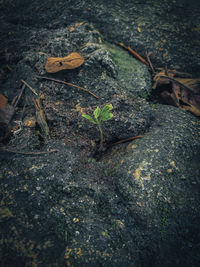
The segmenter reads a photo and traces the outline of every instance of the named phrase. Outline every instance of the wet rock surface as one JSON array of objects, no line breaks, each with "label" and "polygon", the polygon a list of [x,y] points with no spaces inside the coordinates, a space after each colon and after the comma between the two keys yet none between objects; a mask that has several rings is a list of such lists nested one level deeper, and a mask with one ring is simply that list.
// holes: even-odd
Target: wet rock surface
[{"label": "wet rock surface", "polygon": [[[195,14],[199,12],[192,3],[186,7],[184,2],[177,1],[173,3],[152,1],[128,2],[117,1],[114,5],[107,3],[96,3],[88,1],[59,1],[32,2],[24,1],[9,1],[1,4],[2,40],[1,45],[1,92],[11,101],[21,90],[21,79],[25,80],[41,97],[41,102],[50,131],[50,139],[45,139],[39,126],[34,124],[36,119],[33,99],[37,97],[32,91],[26,88],[13,120],[23,119],[23,130],[17,135],[11,135],[9,140],[0,147],[0,235],[0,266],[7,266],[137,266],[199,266],[199,216],[200,202],[199,198],[200,156],[200,127],[199,120],[191,114],[174,107],[155,104],[148,101],[151,94],[151,75],[147,67],[117,45],[121,40],[143,52],[145,48],[152,53],[152,61],[157,66],[164,62],[169,66],[177,66],[186,71],[190,68],[195,75],[199,70],[197,48],[198,40],[194,38],[188,43],[187,39],[198,34],[198,15],[191,20],[189,10]],[[84,64],[77,69],[67,70],[52,74],[46,73],[44,66],[48,57],[64,57],[74,51],[80,53],[85,59]],[[114,117],[110,120],[102,124],[104,135],[104,151],[99,153],[99,133],[97,128],[82,117],[83,112],[91,115],[97,106],[102,107],[108,103],[112,104]],[[98,99],[83,90],[41,78],[43,76],[68,82],[86,88],[96,95]],[[113,142],[140,135],[140,139],[112,146]],[[177,19],[178,10],[183,7],[181,24]],[[182,37],[186,38],[182,47],[176,44]],[[17,8],[21,8],[19,13],[12,13]],[[191,29],[190,34],[186,36],[187,29]],[[15,151],[10,153],[4,149]],[[192,46],[193,52],[188,52]],[[171,14],[163,17],[167,12]],[[157,38],[160,43],[156,45]]]}]

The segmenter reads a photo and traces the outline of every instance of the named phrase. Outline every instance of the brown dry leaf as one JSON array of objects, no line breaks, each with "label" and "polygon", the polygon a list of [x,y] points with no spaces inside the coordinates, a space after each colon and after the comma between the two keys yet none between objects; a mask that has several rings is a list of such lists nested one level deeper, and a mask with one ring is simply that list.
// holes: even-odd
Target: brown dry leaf
[{"label": "brown dry leaf", "polygon": [[62,70],[68,69],[72,69],[76,68],[80,66],[84,63],[84,59],[80,54],[76,52],[73,52],[67,56],[62,58],[60,57],[50,57],[48,58],[46,63],[45,66],[46,71],[50,73],[55,73]]},{"label": "brown dry leaf", "polygon": [[0,122],[4,122],[4,123],[8,124],[13,115],[14,111],[14,107],[12,105],[8,104],[8,100],[4,95],[0,94]]},{"label": "brown dry leaf", "polygon": [[6,106],[8,101],[6,97],[4,95],[0,94],[0,109],[4,110]]},{"label": "brown dry leaf", "polygon": [[155,74],[153,88],[158,91],[158,93],[164,101],[168,104],[178,107],[191,112],[195,115],[200,117],[200,79],[188,78],[192,76],[186,73],[180,72],[173,70],[168,70],[166,75],[165,69],[163,70],[156,75]]}]

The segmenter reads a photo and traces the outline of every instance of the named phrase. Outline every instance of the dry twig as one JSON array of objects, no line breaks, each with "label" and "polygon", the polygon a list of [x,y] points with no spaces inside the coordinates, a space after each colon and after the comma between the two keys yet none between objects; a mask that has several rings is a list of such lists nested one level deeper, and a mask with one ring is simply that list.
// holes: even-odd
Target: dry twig
[{"label": "dry twig", "polygon": [[19,102],[26,87],[27,86],[23,85],[21,90],[19,94],[15,99],[16,100],[12,102],[14,102],[13,106],[13,110],[8,121],[8,123],[9,125],[15,113],[16,109],[16,107]]},{"label": "dry twig", "polygon": [[125,46],[125,44],[124,43],[120,43],[120,46],[124,48],[133,54],[133,56],[139,60],[139,61],[148,66],[149,66],[149,65],[143,57],[142,57],[130,47],[129,46]]},{"label": "dry twig", "polygon": [[38,94],[35,89],[31,87],[28,83],[23,80],[20,80],[35,94],[35,95],[39,95]]},{"label": "dry twig", "polygon": [[118,141],[110,145],[112,146],[123,143],[127,142],[137,139],[144,137],[142,135],[138,135],[140,136],[131,137],[124,139]]},{"label": "dry twig", "polygon": [[1,147],[0,150],[0,152],[14,153],[18,154],[31,155],[39,155],[51,153],[59,151],[58,150],[42,151],[36,151],[28,152],[24,151],[24,152],[22,151],[12,150]]},{"label": "dry twig", "polygon": [[41,76],[36,76],[36,78],[50,80],[55,82],[64,84],[70,86],[77,88],[86,92],[90,94],[97,99],[99,98],[99,97],[87,89],[80,87],[71,83],[66,82],[61,80],[58,80],[53,78]]},{"label": "dry twig", "polygon": [[155,71],[152,64],[149,56],[150,54],[147,52],[146,51],[146,56],[148,63],[153,75],[155,74]]}]

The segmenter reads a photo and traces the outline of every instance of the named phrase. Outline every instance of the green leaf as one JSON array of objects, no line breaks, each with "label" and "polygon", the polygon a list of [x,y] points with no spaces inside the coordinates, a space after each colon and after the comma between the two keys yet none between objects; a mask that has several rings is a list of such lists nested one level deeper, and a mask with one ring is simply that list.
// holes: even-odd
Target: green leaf
[{"label": "green leaf", "polygon": [[82,118],[83,117],[90,121],[91,123],[96,124],[98,123],[96,122],[95,122],[91,116],[86,114],[82,114]]},{"label": "green leaf", "polygon": [[93,113],[96,120],[97,120],[101,112],[101,110],[98,106],[94,111]]},{"label": "green leaf", "polygon": [[107,104],[103,107],[102,112],[106,112],[112,110],[113,108],[112,104]]},{"label": "green leaf", "polygon": [[113,116],[113,114],[109,112],[105,112],[102,114],[101,112],[101,120],[104,121],[110,120]]},{"label": "green leaf", "polygon": [[109,111],[113,109],[113,108],[112,104],[108,104],[104,106],[102,110],[100,116],[101,114],[101,118],[103,121],[105,119],[102,119],[102,118],[106,118],[104,117],[109,116],[105,114],[110,113],[111,114]]}]

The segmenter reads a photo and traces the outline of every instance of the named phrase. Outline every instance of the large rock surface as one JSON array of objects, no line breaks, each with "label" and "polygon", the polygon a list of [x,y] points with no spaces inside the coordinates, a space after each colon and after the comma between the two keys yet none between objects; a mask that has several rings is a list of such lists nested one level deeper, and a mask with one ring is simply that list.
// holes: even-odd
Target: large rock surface
[{"label": "large rock surface", "polygon": [[[67,27],[69,24],[86,21],[93,23],[103,36],[108,42],[119,44],[119,42],[123,42],[145,56],[145,51],[151,52],[151,58],[154,64],[160,67],[174,67],[184,71],[193,72],[199,75],[200,71],[199,44],[200,6],[199,1],[174,0],[176,1],[165,0],[161,1],[157,0],[130,0],[126,1],[120,0],[109,1],[101,0],[100,1],[80,0],[57,1],[51,0],[41,2],[40,0],[33,1],[17,0],[10,0],[8,1],[1,1],[1,14],[6,14],[6,20],[5,16],[1,16],[1,26],[2,40],[0,47],[5,49],[9,43],[9,52],[12,52],[12,56],[17,56],[19,50],[26,50],[30,47],[35,48],[38,44],[38,39],[32,38],[29,43],[29,29],[39,29],[44,27],[50,29],[58,29],[62,27]],[[19,47],[16,52],[16,45]],[[5,52],[1,52],[3,57]]]},{"label": "large rock surface", "polygon": [[[200,124],[198,119],[189,113],[173,107],[149,103],[148,98],[151,94],[151,76],[146,66],[136,60],[117,45],[121,41],[136,48],[143,56],[145,50],[152,51],[152,62],[157,66],[163,65],[176,66],[185,71],[189,69],[194,73],[199,73],[199,64],[197,50],[200,41],[196,39],[199,29],[199,11],[193,3],[186,5],[186,1],[134,1],[97,2],[93,1],[13,1],[1,2],[1,32],[2,36],[1,49],[1,92],[11,101],[20,91],[21,79],[27,81],[42,97],[42,107],[45,113],[50,130],[50,139],[45,140],[38,126],[32,127],[25,126],[19,135],[10,137],[9,143],[4,144],[4,149],[15,150],[15,153],[7,153],[0,148],[0,236],[0,265],[4,267],[19,266],[126,266],[145,267],[198,266],[200,259],[199,255],[200,231],[200,201],[199,197],[200,183]],[[97,153],[99,144],[99,131],[81,116],[82,112],[92,113],[97,106],[103,107],[104,103],[112,103],[114,118],[103,124],[105,152]],[[74,51],[81,53],[86,61],[77,69],[64,71],[53,74],[46,73],[44,66],[48,56],[63,57]],[[34,121],[35,109],[33,102],[33,93],[27,89],[24,97],[19,104],[14,119],[19,119],[26,99],[26,106],[23,121]],[[66,81],[88,89],[99,97],[98,99],[84,91],[48,80],[36,78],[36,74]],[[114,142],[141,134],[143,138],[113,146]],[[21,151],[32,154],[19,154]],[[197,14],[191,21],[191,15]],[[42,150],[47,154],[38,154]],[[48,153],[53,148],[56,152]]]}]

